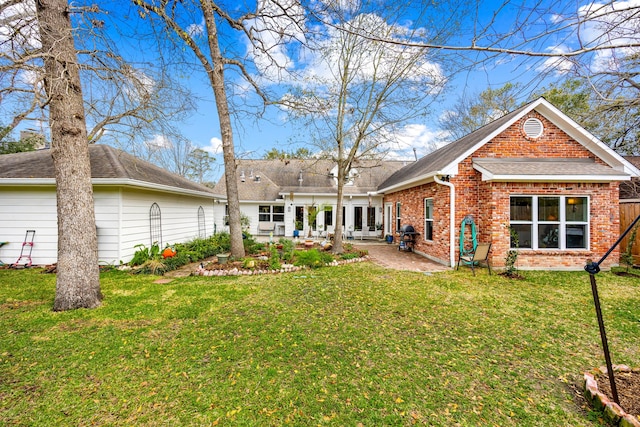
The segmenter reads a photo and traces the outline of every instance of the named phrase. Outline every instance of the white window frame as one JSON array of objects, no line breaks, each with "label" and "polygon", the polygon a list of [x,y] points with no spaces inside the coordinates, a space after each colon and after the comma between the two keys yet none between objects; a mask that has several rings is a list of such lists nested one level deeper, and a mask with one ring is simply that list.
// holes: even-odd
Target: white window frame
[{"label": "white window frame", "polygon": [[[427,241],[433,241],[433,234],[434,228],[433,226],[434,222],[433,218],[434,202],[433,198],[425,198],[424,201],[424,239]],[[428,223],[432,224],[430,228],[432,233],[431,239],[428,238],[427,232],[428,226],[427,228]],[[432,215],[428,216],[428,208],[427,208],[429,201],[431,206],[429,211]]]},{"label": "white window frame", "polygon": [[[523,250],[557,251],[578,251],[589,250],[590,246],[590,197],[587,195],[543,195],[511,194],[509,200],[515,197],[527,197],[532,199],[532,213],[530,221],[522,220],[513,220],[509,219],[509,225],[525,224],[531,226],[531,248],[519,248]],[[551,221],[538,219],[538,202],[540,198],[559,198],[559,219]],[[581,198],[586,199],[587,209],[586,221],[566,221],[566,210],[567,200],[571,198]],[[550,248],[540,247],[538,239],[538,228],[545,225],[558,225],[558,248]],[[581,248],[567,248],[566,235],[567,226],[578,225],[584,226],[585,232],[585,246]]]},{"label": "white window frame", "polygon": [[[259,222],[284,222],[284,205],[259,205],[258,208],[258,218]],[[283,212],[275,212],[276,206],[280,206],[282,211]],[[261,209],[266,207],[269,207],[269,212],[262,212]],[[274,216],[279,215],[282,219],[277,221]],[[269,219],[266,220],[260,218],[261,216]]]}]

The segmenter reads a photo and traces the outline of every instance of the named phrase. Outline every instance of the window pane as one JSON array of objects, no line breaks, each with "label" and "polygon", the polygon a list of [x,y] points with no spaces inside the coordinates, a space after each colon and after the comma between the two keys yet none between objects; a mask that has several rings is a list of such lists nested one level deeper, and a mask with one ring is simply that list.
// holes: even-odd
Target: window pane
[{"label": "window pane", "polygon": [[566,248],[586,248],[586,225],[567,225],[566,230]]},{"label": "window pane", "polygon": [[587,222],[587,197],[567,197],[565,201],[566,221],[572,221]]},{"label": "window pane", "polygon": [[284,214],[273,214],[273,221],[278,222],[284,222]]},{"label": "window pane", "polygon": [[538,197],[538,221],[558,221],[559,217],[559,207],[560,197]]},{"label": "window pane", "polygon": [[554,224],[545,224],[539,226],[538,241],[538,247],[543,248],[559,248],[559,241],[558,237],[559,235],[558,225]]},{"label": "window pane", "polygon": [[428,219],[433,219],[433,199],[426,199],[425,202],[425,218]]},{"label": "window pane", "polygon": [[276,205],[277,206],[273,206],[273,212],[276,213],[280,213],[284,214],[284,206]]},{"label": "window pane", "polygon": [[371,231],[375,229],[375,207],[368,207],[367,210],[367,225]]},{"label": "window pane", "polygon": [[270,213],[270,206],[268,205],[260,205],[259,208],[259,213]]},{"label": "window pane", "polygon": [[354,208],[354,230],[358,231],[362,229],[362,219],[363,221],[362,212],[362,207],[358,206]]},{"label": "window pane", "polygon": [[429,220],[425,222],[425,239],[428,240],[433,240],[433,221]]},{"label": "window pane", "polygon": [[324,211],[324,222],[325,226],[329,226],[333,225],[333,208],[331,207]]},{"label": "window pane", "polygon": [[511,197],[510,202],[510,219],[513,221],[532,221],[532,197]]},{"label": "window pane", "polygon": [[518,239],[518,243],[516,244],[515,240],[511,238],[511,247],[514,248],[518,247],[521,248],[532,248],[532,241],[531,224],[512,224],[511,228],[516,234]]},{"label": "window pane", "polygon": [[259,214],[259,221],[262,222],[270,222],[271,218],[271,215],[269,214]]}]

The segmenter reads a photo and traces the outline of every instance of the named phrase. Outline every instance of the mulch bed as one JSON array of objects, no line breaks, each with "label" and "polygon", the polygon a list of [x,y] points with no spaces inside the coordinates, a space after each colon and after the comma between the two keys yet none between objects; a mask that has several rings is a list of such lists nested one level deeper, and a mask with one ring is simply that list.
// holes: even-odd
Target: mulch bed
[{"label": "mulch bed", "polygon": [[[640,372],[636,371],[631,372],[615,372],[615,379],[616,387],[620,403],[620,407],[627,413],[640,418]],[[596,377],[599,390],[613,402],[609,378],[607,374],[601,374]]]}]

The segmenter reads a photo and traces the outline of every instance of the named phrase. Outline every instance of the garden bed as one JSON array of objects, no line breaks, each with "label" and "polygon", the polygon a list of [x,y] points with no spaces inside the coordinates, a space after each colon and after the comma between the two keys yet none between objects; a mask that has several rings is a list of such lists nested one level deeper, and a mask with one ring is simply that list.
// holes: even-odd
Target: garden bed
[{"label": "garden bed", "polygon": [[620,404],[616,404],[613,400],[609,379],[606,367],[602,367],[593,373],[584,373],[585,384],[584,389],[586,398],[595,409],[603,412],[607,421],[616,426],[632,427],[640,427],[640,369],[632,369],[623,365],[614,366],[616,387]]}]

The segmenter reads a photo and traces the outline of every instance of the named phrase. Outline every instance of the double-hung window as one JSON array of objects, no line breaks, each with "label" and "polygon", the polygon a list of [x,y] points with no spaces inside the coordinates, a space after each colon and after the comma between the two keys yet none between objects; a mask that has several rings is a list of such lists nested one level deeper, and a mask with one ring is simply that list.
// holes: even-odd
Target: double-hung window
[{"label": "double-hung window", "polygon": [[284,205],[260,205],[258,211],[259,209],[259,222],[284,222]]},{"label": "double-hung window", "polygon": [[424,198],[424,236],[425,240],[433,240],[433,199],[429,198]]},{"label": "double-hung window", "polygon": [[402,225],[401,222],[401,204],[400,202],[396,202],[396,230],[399,231],[400,231]]},{"label": "double-hung window", "polygon": [[511,196],[510,201],[510,211],[511,247],[538,249],[587,249],[589,242],[588,232],[589,228],[589,197],[563,196]]}]

